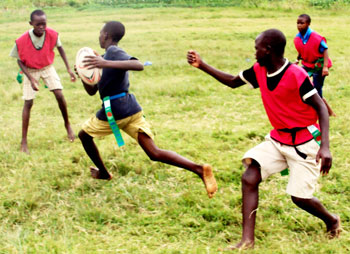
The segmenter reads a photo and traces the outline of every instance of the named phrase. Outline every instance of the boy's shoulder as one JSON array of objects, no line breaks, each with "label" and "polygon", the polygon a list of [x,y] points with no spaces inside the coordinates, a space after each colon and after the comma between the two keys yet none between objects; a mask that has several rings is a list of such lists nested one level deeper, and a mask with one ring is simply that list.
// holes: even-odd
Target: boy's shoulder
[{"label": "boy's shoulder", "polygon": [[112,45],[107,48],[106,53],[115,53],[124,52],[126,53],[123,49],[115,45]]},{"label": "boy's shoulder", "polygon": [[108,47],[105,54],[104,53],[104,57],[113,60],[128,60],[132,57],[126,53],[123,49],[115,45],[112,45]]}]

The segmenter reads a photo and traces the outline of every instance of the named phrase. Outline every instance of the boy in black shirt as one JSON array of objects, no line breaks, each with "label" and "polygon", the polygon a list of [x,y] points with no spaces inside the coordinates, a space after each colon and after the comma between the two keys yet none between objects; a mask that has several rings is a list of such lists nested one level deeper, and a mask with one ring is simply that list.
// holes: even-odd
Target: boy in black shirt
[{"label": "boy in black shirt", "polygon": [[[128,70],[133,70],[140,71],[144,69],[142,63],[135,58],[130,56],[117,45],[124,35],[125,31],[124,25],[116,21],[112,21],[105,24],[100,33],[99,41],[101,48],[107,49],[103,58],[99,56],[92,56],[83,62],[90,68],[103,68],[103,73],[101,79],[97,85],[93,86],[83,84],[89,95],[94,95],[98,90],[102,100],[108,96],[111,98],[110,102],[110,106],[118,127],[136,140],[152,161],[158,161],[186,169],[198,175],[204,182],[209,198],[213,197],[217,189],[217,184],[210,165],[199,165],[179,155],[174,152],[160,149],[156,146],[153,140],[153,135],[148,124],[143,116],[143,112],[134,95],[128,93],[129,85]],[[92,178],[110,180],[112,176],[105,167],[98,150],[93,140],[96,137],[112,134],[112,130],[107,120],[104,104],[97,114],[84,123],[79,135],[85,150],[88,155],[97,167],[90,167],[91,174]]]}]

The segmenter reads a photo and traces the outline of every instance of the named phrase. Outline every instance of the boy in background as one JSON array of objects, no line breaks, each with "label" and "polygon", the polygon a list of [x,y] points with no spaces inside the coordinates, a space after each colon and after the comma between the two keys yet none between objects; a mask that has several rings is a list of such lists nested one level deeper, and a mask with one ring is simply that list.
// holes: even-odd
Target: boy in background
[{"label": "boy in background", "polygon": [[[153,134],[148,123],[146,121],[141,107],[136,100],[135,96],[129,93],[129,85],[128,70],[140,71],[143,70],[143,64],[137,59],[129,55],[117,45],[123,37],[125,33],[124,25],[116,21],[112,21],[105,24],[100,32],[99,41],[101,47],[106,51],[103,57],[99,56],[92,56],[86,57],[85,64],[88,68],[103,68],[103,73],[101,79],[98,84],[93,86],[83,83],[85,89],[89,95],[94,95],[98,91],[102,100],[109,97],[111,112],[116,120],[112,122],[130,136],[136,140],[151,160],[158,161],[186,169],[194,173],[200,177],[204,183],[209,198],[213,197],[217,189],[217,184],[210,165],[199,165],[179,155],[174,152],[160,149],[156,146],[153,140]],[[92,117],[83,124],[82,129],[79,133],[79,137],[87,154],[94,163],[96,167],[90,167],[91,176],[96,179],[110,180],[112,176],[108,171],[103,162],[93,138],[109,135],[113,132],[107,120],[107,112],[103,103],[102,108]]]},{"label": "boy in background", "polygon": [[30,113],[36,93],[39,89],[39,82],[40,78],[44,80],[45,85],[53,92],[57,101],[64,120],[64,124],[70,141],[74,141],[75,136],[70,124],[68,117],[67,105],[64,97],[62,91],[63,88],[57,73],[53,65],[55,53],[54,54],[54,49],[56,46],[64,62],[73,83],[77,79],[71,70],[68,63],[65,52],[59,39],[58,33],[54,30],[47,27],[47,21],[46,14],[41,10],[36,10],[31,13],[29,24],[33,26],[33,28],[26,32],[18,38],[10,54],[11,57],[17,58],[17,62],[24,74],[23,87],[23,93],[24,105],[22,115],[22,130],[21,151],[24,152],[29,153],[27,142],[27,136],[29,124]]},{"label": "boy in background", "polygon": [[[340,219],[337,215],[329,213],[319,200],[313,196],[320,173],[328,174],[332,164],[332,158],[329,148],[329,118],[326,107],[313,86],[305,70],[291,63],[283,56],[286,43],[285,35],[277,29],[271,29],[265,31],[258,36],[255,41],[256,56],[257,62],[250,68],[236,76],[220,71],[204,62],[196,51],[189,51],[187,55],[188,63],[212,76],[220,82],[232,88],[236,88],[248,83],[254,88],[260,88],[263,104],[271,124],[274,129],[265,137],[265,141],[246,152],[243,158],[243,163],[246,169],[242,177],[242,190],[243,202],[242,209],[243,221],[242,240],[236,245],[227,249],[245,249],[254,247],[254,234],[259,195],[259,184],[273,174],[280,172],[288,167],[290,174],[286,192],[291,196],[293,202],[302,209],[324,221],[330,237],[338,236],[340,229]],[[307,127],[322,128],[321,146],[318,145]]]},{"label": "boy in background", "polygon": [[[329,75],[329,69],[332,65],[332,61],[329,57],[328,46],[325,38],[310,28],[311,20],[310,16],[306,14],[301,14],[297,20],[297,28],[299,32],[294,39],[294,43],[295,47],[298,52],[297,61],[294,63],[299,64],[300,59],[302,62],[302,67],[308,72],[309,76],[313,78],[313,82],[314,86],[317,90],[321,98],[323,98],[323,94],[322,90],[324,83],[325,77]],[[335,114],[325,99],[323,99],[327,107],[330,116],[335,116]]]}]

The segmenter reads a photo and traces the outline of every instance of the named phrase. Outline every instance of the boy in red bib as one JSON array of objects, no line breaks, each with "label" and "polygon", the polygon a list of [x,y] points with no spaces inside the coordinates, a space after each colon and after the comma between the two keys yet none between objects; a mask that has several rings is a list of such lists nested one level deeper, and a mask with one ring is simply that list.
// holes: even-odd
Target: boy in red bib
[{"label": "boy in red bib", "polygon": [[62,85],[53,65],[55,53],[54,54],[54,49],[56,46],[64,62],[73,83],[76,79],[74,74],[71,70],[68,63],[65,52],[59,39],[58,33],[54,30],[46,27],[46,14],[41,10],[36,10],[31,13],[29,24],[34,28],[26,32],[17,39],[15,44],[9,56],[16,58],[19,66],[25,75],[24,74],[23,91],[23,98],[25,101],[22,114],[22,132],[21,151],[28,153],[27,135],[29,124],[30,113],[36,93],[39,89],[38,87],[40,78],[44,80],[45,85],[54,93],[64,120],[65,127],[67,131],[68,138],[72,141],[74,140],[75,136],[69,122],[66,102],[62,92]]},{"label": "boy in red bib", "polygon": [[[311,19],[309,15],[303,14],[298,17],[297,22],[297,27],[299,32],[294,39],[294,43],[295,47],[298,52],[298,56],[296,62],[297,65],[301,59],[302,67],[308,72],[309,76],[313,78],[313,82],[314,86],[317,90],[321,98],[323,98],[322,88],[323,88],[325,77],[329,75],[329,70],[332,66],[332,62],[330,58],[329,58],[327,42],[325,38],[310,28]],[[335,115],[331,108],[329,106],[325,99],[324,101],[331,116]]]},{"label": "boy in red bib", "polygon": [[[332,159],[329,147],[328,131],[329,127],[327,108],[314,88],[305,70],[291,63],[283,57],[286,40],[282,32],[275,29],[270,29],[260,34],[255,40],[256,56],[257,62],[249,69],[242,72],[236,76],[218,70],[204,62],[195,51],[188,51],[187,58],[189,63],[212,76],[220,82],[232,88],[235,88],[249,83],[253,88],[260,88],[263,104],[273,129],[266,137],[265,141],[248,151],[243,158],[243,163],[246,169],[242,177],[242,184],[243,204],[242,208],[243,220],[243,231],[241,241],[236,245],[227,249],[239,249],[254,248],[254,234],[256,213],[258,206],[258,189],[260,182],[273,174],[289,168],[290,176],[286,192],[291,196],[293,202],[299,207],[324,221],[331,237],[338,236],[340,229],[340,218],[336,215],[329,213],[319,200],[313,196],[317,180],[320,174],[328,174],[332,163]],[[322,128],[321,147],[317,144],[307,127]],[[318,160],[322,161],[321,166]]]}]

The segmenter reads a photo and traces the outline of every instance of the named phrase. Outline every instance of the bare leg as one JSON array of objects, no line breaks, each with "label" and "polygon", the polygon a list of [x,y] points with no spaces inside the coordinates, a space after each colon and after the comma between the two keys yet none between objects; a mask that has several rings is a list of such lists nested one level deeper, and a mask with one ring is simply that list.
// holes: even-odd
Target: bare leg
[{"label": "bare leg", "polygon": [[209,165],[200,165],[193,162],[181,156],[174,152],[166,150],[159,149],[155,144],[153,140],[145,133],[139,132],[138,137],[138,141],[140,145],[145,152],[151,160],[161,162],[186,169],[198,175],[203,181],[205,185],[209,198],[212,198],[217,190],[217,184],[211,168]]},{"label": "bare leg", "polygon": [[333,238],[338,236],[341,230],[340,225],[340,220],[339,216],[329,213],[329,212],[322,204],[318,199],[314,197],[310,199],[305,199],[294,197],[292,195],[292,201],[299,207],[309,213],[321,219],[326,225],[330,238]]},{"label": "bare leg", "polygon": [[71,142],[73,142],[75,138],[75,136],[70,124],[69,120],[68,115],[67,105],[63,94],[61,89],[55,89],[57,90],[53,90],[53,92],[55,96],[59,106],[61,112],[64,120],[65,128],[66,128],[68,137]]},{"label": "bare leg", "polygon": [[85,131],[81,130],[78,135],[87,154],[96,166],[98,168],[90,167],[91,176],[96,179],[108,180],[112,179],[112,175],[108,172],[104,164],[100,155],[97,147],[92,137],[85,132]]},{"label": "bare leg", "polygon": [[27,135],[29,126],[30,112],[33,105],[33,100],[25,100],[23,109],[22,114],[22,134],[21,147],[20,151],[22,152],[29,153],[27,142]]},{"label": "bare leg", "polygon": [[229,247],[223,250],[232,250],[236,249],[240,250],[252,248],[254,247],[254,234],[256,218],[256,213],[258,206],[258,201],[259,197],[258,188],[261,181],[262,180],[260,170],[260,166],[257,162],[253,160],[242,176],[242,193],[243,203],[242,207],[243,223],[243,229],[242,238],[240,242],[234,246]]}]

